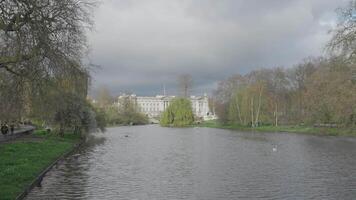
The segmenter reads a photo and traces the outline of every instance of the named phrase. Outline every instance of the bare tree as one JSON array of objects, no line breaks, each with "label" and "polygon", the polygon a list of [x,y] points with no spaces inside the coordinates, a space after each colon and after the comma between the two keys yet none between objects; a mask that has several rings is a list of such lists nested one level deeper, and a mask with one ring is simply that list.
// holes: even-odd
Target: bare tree
[{"label": "bare tree", "polygon": [[178,79],[179,89],[181,93],[182,96],[186,98],[189,97],[190,91],[192,89],[193,83],[192,76],[188,74],[183,74],[178,77]]},{"label": "bare tree", "polygon": [[96,94],[98,102],[98,104],[100,107],[104,107],[111,106],[114,102],[114,98],[111,94],[109,90],[106,86],[102,86],[98,88]]}]

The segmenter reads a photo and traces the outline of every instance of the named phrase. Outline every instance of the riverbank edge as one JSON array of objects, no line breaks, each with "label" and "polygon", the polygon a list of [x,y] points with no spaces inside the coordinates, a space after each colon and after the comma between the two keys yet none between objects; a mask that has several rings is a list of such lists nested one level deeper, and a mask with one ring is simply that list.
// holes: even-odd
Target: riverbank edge
[{"label": "riverbank edge", "polygon": [[193,125],[196,127],[200,127],[215,128],[222,129],[235,130],[251,132],[263,132],[267,133],[270,132],[287,133],[304,134],[308,135],[325,136],[343,136],[356,137],[356,129],[348,128],[332,128],[322,127],[300,126],[297,125],[293,126],[276,126],[278,127],[272,126],[265,126],[255,127],[255,128],[243,126],[235,124],[222,124],[217,121],[204,121],[204,122],[197,124]]},{"label": "riverbank edge", "polygon": [[108,125],[104,128],[109,128],[124,127],[139,126],[149,125],[158,124],[160,123],[148,123],[146,124],[135,124],[131,125],[127,124],[119,124],[113,125],[115,124]]},{"label": "riverbank edge", "polygon": [[43,170],[39,173],[39,174],[23,191],[23,192],[18,195],[15,199],[17,200],[21,200],[25,198],[31,191],[31,190],[37,186],[40,186],[43,179],[48,172],[56,165],[60,162],[62,161],[70,155],[77,151],[84,143],[85,142],[85,138],[81,138],[78,142],[75,143],[71,149],[66,152],[62,153],[59,157]]}]

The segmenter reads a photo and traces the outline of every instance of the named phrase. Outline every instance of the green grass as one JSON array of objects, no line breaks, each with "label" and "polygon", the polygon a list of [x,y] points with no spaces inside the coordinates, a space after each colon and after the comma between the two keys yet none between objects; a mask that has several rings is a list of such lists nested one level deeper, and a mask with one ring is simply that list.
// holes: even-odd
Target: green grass
[{"label": "green grass", "polygon": [[33,134],[39,138],[37,139],[21,140],[8,143],[0,144],[0,199],[14,199],[45,169],[54,161],[63,154],[70,151],[76,143],[80,140],[79,136],[71,134],[67,134],[62,138],[59,137],[52,134],[48,134],[44,131],[37,131]]},{"label": "green grass", "polygon": [[302,126],[297,125],[293,126],[292,125],[286,126],[277,126],[279,127],[271,126],[262,126],[253,128],[251,127],[243,126],[236,124],[222,124],[215,120],[211,120],[213,121],[206,121],[196,125],[196,126],[203,127],[217,128],[235,130],[247,131],[270,132],[280,132],[299,133],[316,135],[339,136],[356,136],[356,130],[351,128],[322,128],[320,127]]}]

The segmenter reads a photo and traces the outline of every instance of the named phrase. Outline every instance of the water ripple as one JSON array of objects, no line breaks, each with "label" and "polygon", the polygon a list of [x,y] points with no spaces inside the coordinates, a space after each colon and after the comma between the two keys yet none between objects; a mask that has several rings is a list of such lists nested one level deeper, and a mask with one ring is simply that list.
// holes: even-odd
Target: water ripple
[{"label": "water ripple", "polygon": [[[205,200],[230,199],[349,199],[356,197],[356,140],[352,138],[332,137],[324,137],[290,134],[260,133],[247,133],[205,128],[179,129],[161,128],[157,126],[139,126],[131,127],[110,128],[106,134],[99,138],[89,140],[79,153],[71,156],[50,171],[43,180],[42,187],[36,188],[28,195],[27,199],[141,199],[200,199]],[[273,146],[278,144],[278,151],[272,151]]]}]

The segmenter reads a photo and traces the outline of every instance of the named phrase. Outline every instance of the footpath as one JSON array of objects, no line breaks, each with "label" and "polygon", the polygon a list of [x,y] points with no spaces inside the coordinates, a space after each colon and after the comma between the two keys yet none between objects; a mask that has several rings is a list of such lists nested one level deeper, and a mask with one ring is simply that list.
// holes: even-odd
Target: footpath
[{"label": "footpath", "polygon": [[14,133],[11,134],[10,131],[8,134],[4,135],[0,133],[0,143],[15,139],[22,136],[30,134],[35,130],[35,127],[27,125],[23,126],[22,125],[19,129],[15,129],[14,132]]}]

